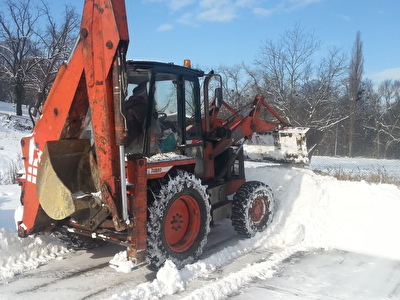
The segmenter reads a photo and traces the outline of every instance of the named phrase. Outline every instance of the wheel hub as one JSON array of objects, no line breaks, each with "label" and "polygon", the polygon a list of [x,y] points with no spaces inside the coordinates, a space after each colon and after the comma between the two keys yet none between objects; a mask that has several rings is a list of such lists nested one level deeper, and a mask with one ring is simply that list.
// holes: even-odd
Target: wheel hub
[{"label": "wheel hub", "polygon": [[194,198],[188,195],[184,195],[179,197],[173,202],[168,210],[165,220],[164,232],[167,244],[174,252],[183,252],[190,248],[196,239],[199,233],[201,221],[201,217],[199,213],[200,209],[198,204]]},{"label": "wheel hub", "polygon": [[255,225],[257,225],[261,223],[263,221],[267,214],[267,206],[266,201],[263,196],[259,196],[253,201],[251,209],[251,219]]},{"label": "wheel hub", "polygon": [[183,220],[183,216],[181,214],[177,213],[176,215],[172,216],[172,221],[170,222],[171,226],[171,229],[175,231],[179,231],[181,229],[184,222]]}]

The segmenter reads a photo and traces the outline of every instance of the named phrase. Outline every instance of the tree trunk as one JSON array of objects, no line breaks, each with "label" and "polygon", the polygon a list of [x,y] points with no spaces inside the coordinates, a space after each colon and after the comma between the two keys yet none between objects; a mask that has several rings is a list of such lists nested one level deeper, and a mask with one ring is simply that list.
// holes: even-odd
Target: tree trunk
[{"label": "tree trunk", "polygon": [[348,151],[348,155],[349,157],[353,157],[353,145],[354,141],[355,125],[355,118],[356,114],[355,109],[356,105],[355,104],[355,100],[350,97],[350,103],[349,122],[349,130],[348,137],[349,135]]},{"label": "tree trunk", "polygon": [[18,80],[15,85],[15,94],[16,100],[15,98],[16,106],[16,115],[18,116],[22,116],[22,105],[24,98],[24,86],[23,82]]},{"label": "tree trunk", "polygon": [[354,151],[353,147],[354,145],[356,117],[356,101],[360,100],[362,94],[361,83],[362,85],[363,63],[363,57],[361,35],[358,30],[356,37],[353,47],[353,51],[350,64],[349,73],[349,84],[348,82],[349,90],[349,126],[348,133],[349,141],[348,156],[353,158]]}]

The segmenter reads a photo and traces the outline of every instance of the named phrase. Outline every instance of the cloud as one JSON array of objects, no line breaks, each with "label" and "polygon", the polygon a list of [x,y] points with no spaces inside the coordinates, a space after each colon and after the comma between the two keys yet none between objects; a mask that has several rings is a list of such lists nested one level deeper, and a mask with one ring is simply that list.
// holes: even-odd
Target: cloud
[{"label": "cloud", "polygon": [[267,9],[259,7],[257,7],[252,10],[252,12],[253,14],[258,16],[267,17],[273,14],[276,10],[274,9]]},{"label": "cloud", "polygon": [[197,27],[198,25],[198,24],[195,19],[195,15],[192,13],[185,13],[175,21],[178,23],[190,26]]},{"label": "cloud", "polygon": [[257,6],[259,1],[253,0],[237,0],[236,2],[236,6],[239,7],[252,8],[256,6]]},{"label": "cloud", "polygon": [[197,19],[201,21],[220,22],[228,22],[236,18],[237,14],[235,10],[231,7],[213,7],[198,14]]},{"label": "cloud", "polygon": [[[197,19],[201,21],[222,22],[228,22],[232,20],[237,17],[237,9],[235,1],[229,0],[204,0],[200,1],[200,11],[198,14]],[[243,1],[238,1],[241,3]]]},{"label": "cloud", "polygon": [[168,7],[173,11],[177,11],[193,4],[196,3],[197,0],[144,0],[145,2],[152,3],[157,3],[164,4]]},{"label": "cloud", "polygon": [[164,24],[160,26],[155,30],[158,32],[163,32],[168,31],[173,29],[173,26],[170,24]]},{"label": "cloud", "polygon": [[168,2],[168,6],[174,11],[176,11],[191,5],[195,3],[197,1],[195,0],[169,0]]},{"label": "cloud", "polygon": [[387,79],[398,80],[400,80],[400,67],[396,68],[392,68],[384,70],[371,76],[373,81],[377,82],[381,82]]},{"label": "cloud", "polygon": [[345,21],[350,21],[353,19],[349,16],[345,15],[340,15],[339,17]]},{"label": "cloud", "polygon": [[[298,9],[305,6],[320,2],[326,0],[281,0],[277,1],[253,0],[145,0],[145,1],[162,4],[166,5],[175,17],[175,22],[190,26],[198,26],[202,23],[210,22],[215,23],[231,22],[242,15],[251,14],[261,17],[269,17],[275,13],[284,12],[290,12],[291,10]],[[159,27],[158,31],[163,31],[172,29],[171,25],[167,26],[163,25]]]},{"label": "cloud", "polygon": [[323,1],[324,0],[290,0],[290,2],[295,4],[297,6],[304,6],[316,3]]},{"label": "cloud", "polygon": [[200,2],[200,6],[206,8],[220,7],[228,5],[233,1],[227,0],[201,0]]}]

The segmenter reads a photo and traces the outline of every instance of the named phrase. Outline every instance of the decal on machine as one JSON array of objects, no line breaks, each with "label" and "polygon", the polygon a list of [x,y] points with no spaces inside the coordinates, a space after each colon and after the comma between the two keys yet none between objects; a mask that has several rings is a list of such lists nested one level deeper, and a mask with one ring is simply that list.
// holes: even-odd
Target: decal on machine
[{"label": "decal on machine", "polygon": [[42,153],[42,151],[37,148],[35,144],[34,137],[30,138],[29,149],[29,157],[26,176],[26,180],[31,183],[36,184],[36,179],[37,175],[38,167]]},{"label": "decal on machine", "polygon": [[168,166],[164,167],[152,167],[147,169],[147,174],[159,174],[168,172],[172,167],[173,166]]}]

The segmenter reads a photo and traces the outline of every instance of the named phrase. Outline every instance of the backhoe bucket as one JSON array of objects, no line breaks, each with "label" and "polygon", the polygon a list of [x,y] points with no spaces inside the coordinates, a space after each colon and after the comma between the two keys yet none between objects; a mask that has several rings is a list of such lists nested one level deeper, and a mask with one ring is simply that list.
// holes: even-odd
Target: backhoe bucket
[{"label": "backhoe bucket", "polygon": [[43,209],[49,217],[55,220],[61,220],[79,212],[88,211],[92,193],[99,191],[99,185],[98,172],[96,167],[89,140],[81,140],[69,140],[49,141],[46,143],[38,170],[37,183],[37,193],[39,201]]},{"label": "backhoe bucket", "polygon": [[258,161],[266,160],[280,162],[300,164],[308,164],[315,149],[322,137],[322,132],[305,127],[290,127],[280,130],[254,134],[251,141],[250,139],[244,146],[244,153],[247,159]]}]

